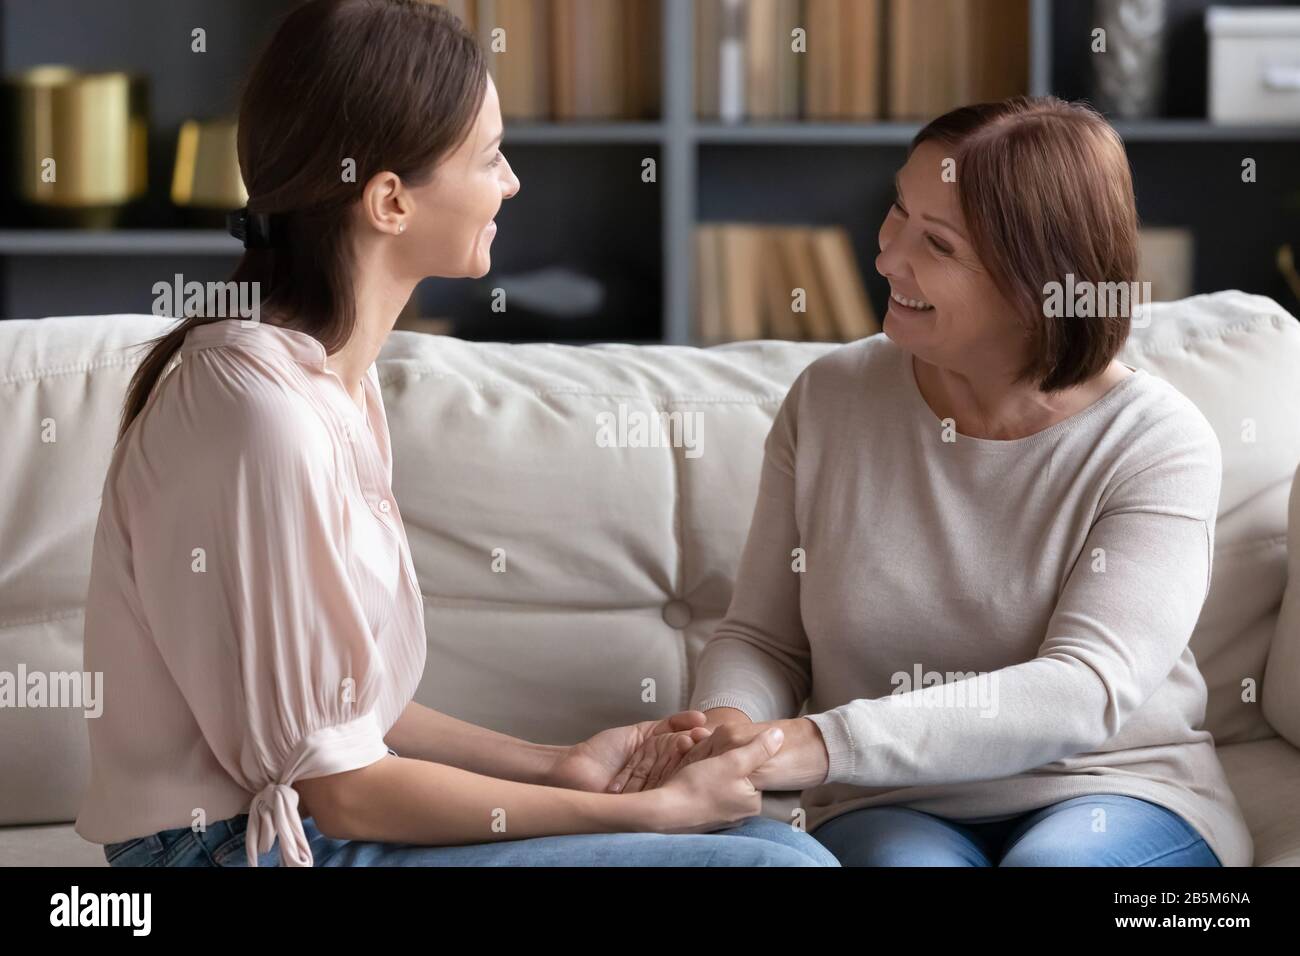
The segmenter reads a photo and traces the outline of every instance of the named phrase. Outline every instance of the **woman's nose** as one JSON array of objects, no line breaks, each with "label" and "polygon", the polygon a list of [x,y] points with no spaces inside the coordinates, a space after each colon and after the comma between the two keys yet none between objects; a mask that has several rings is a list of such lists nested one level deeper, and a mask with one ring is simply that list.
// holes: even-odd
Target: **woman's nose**
[{"label": "woman's nose", "polygon": [[906,222],[901,222],[895,217],[887,214],[878,234],[879,253],[875,261],[877,272],[887,278],[910,278],[913,271],[911,265],[913,258],[921,253],[917,245],[922,241],[919,230],[914,234]]},{"label": "woman's nose", "polygon": [[878,273],[887,277],[892,276],[897,270],[896,257],[888,254],[886,250],[882,250],[876,257],[875,264]]},{"label": "woman's nose", "polygon": [[507,167],[504,185],[503,199],[510,199],[517,195],[521,188],[521,184],[518,178],[514,173],[512,168]]},{"label": "woman's nose", "polygon": [[897,237],[886,237],[882,231],[880,239],[880,251],[875,260],[875,266],[879,274],[887,278],[894,277],[904,271],[904,257],[901,250],[901,243],[895,241]]}]

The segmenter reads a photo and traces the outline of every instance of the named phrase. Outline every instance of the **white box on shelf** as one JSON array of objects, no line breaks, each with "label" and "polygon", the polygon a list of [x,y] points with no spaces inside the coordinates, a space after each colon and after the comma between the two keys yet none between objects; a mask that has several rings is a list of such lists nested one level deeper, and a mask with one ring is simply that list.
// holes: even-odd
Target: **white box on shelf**
[{"label": "white box on shelf", "polygon": [[1300,7],[1211,7],[1205,12],[1209,51],[1208,114],[1211,122],[1236,124],[1265,123],[1300,123]]}]

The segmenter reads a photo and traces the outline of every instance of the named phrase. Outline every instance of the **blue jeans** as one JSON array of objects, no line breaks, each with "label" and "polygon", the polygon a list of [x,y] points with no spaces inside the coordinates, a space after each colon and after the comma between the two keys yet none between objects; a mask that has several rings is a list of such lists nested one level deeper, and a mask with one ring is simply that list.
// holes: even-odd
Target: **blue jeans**
[{"label": "blue jeans", "polygon": [[955,821],[900,806],[870,807],[838,815],[815,829],[813,835],[833,853],[843,866],[985,867],[1070,866],[1159,867],[1219,867],[1221,863],[1202,837],[1179,815],[1150,801],[1122,795],[1087,795],[1060,802],[1004,820],[976,823]]},{"label": "blue jeans", "polygon": [[[323,836],[310,816],[303,819],[315,866],[336,867],[505,866],[745,866],[839,866],[834,856],[808,834],[777,820],[755,816],[732,828],[711,833],[674,835],[643,833],[560,835],[471,845],[441,847],[338,840]],[[246,866],[246,813],[208,826],[201,834],[187,827],[165,830],[149,836],[104,846],[110,866]],[[276,866],[279,862],[279,842],[267,853],[258,855],[258,866]]]}]

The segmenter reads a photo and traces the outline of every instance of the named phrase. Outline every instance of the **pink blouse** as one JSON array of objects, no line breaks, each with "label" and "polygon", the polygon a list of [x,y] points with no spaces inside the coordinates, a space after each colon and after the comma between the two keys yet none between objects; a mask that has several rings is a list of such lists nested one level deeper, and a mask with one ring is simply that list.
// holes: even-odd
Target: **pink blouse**
[{"label": "pink blouse", "polygon": [[323,345],[305,333],[235,318],[197,327],[186,335],[178,366],[164,378],[115,451],[106,478],[95,537],[85,617],[84,668],[103,673],[105,709],[89,723],[91,776],[75,829],[91,842],[111,843],[248,813],[247,856],[250,867],[279,839],[282,866],[312,866],[293,782],[364,767],[386,756],[385,735],[414,696],[426,659],[422,601],[402,520],[393,495],[390,438],[375,365],[365,373],[365,413],[327,363]]}]

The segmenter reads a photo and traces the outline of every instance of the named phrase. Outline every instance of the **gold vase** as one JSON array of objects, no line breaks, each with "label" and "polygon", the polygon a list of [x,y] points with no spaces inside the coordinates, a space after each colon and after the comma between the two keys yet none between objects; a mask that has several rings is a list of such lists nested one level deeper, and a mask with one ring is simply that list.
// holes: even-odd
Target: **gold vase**
[{"label": "gold vase", "polygon": [[248,198],[239,167],[237,153],[237,124],[233,117],[207,120],[187,120],[180,128],[171,191],[172,203],[185,210],[189,220],[211,225],[224,223],[224,212],[244,206]]},{"label": "gold vase", "polygon": [[145,195],[147,188],[148,81],[144,76],[122,72],[83,73],[66,66],[38,66],[5,79],[6,135],[10,143],[6,192],[40,224],[104,229],[116,224],[126,204]]}]

